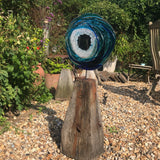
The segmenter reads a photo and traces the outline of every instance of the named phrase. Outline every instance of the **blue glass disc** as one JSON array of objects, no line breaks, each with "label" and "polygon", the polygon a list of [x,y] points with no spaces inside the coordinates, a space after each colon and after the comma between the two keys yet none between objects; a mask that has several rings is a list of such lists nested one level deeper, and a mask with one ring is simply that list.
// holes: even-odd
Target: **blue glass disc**
[{"label": "blue glass disc", "polygon": [[74,19],[71,23],[66,34],[65,40],[66,44],[66,46],[69,57],[74,64],[78,67],[82,69],[91,70],[96,69],[100,67],[106,62],[114,47],[115,43],[115,34],[110,24],[104,20],[99,16],[95,14],[86,14]]}]

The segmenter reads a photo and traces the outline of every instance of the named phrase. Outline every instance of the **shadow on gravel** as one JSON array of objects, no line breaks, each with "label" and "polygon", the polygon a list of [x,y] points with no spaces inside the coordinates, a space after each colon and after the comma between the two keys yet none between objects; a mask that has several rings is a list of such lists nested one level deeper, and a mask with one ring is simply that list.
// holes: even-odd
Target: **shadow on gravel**
[{"label": "shadow on gravel", "polygon": [[159,102],[160,102],[160,91],[155,91],[155,92],[151,94],[151,97],[155,100]]},{"label": "shadow on gravel", "polygon": [[44,118],[48,121],[48,126],[50,134],[50,135],[52,139],[57,145],[60,150],[61,135],[61,131],[63,122],[63,120],[60,120],[62,119],[56,117],[56,113],[57,115],[56,111],[55,111],[52,109],[46,108],[45,106],[41,105],[36,105],[35,104],[34,109],[39,110],[39,111],[47,114],[48,116]]},{"label": "shadow on gravel", "polygon": [[135,85],[124,86],[114,87],[116,86],[107,85],[103,85],[103,88],[106,90],[108,90],[112,92],[113,93],[114,93],[128,97],[130,97],[137,101],[138,101],[143,104],[146,103],[153,103],[155,105],[159,105],[159,103],[157,103],[153,100],[151,100],[150,96],[147,96],[146,94],[147,90],[148,89],[144,87],[141,89],[137,89]]},{"label": "shadow on gravel", "polygon": [[53,141],[55,141],[59,149],[60,149],[61,135],[61,131],[63,122],[64,121],[58,118],[54,115],[50,114],[48,114],[48,116],[46,118],[47,122],[48,120],[48,125],[50,133],[50,137],[51,136]]}]

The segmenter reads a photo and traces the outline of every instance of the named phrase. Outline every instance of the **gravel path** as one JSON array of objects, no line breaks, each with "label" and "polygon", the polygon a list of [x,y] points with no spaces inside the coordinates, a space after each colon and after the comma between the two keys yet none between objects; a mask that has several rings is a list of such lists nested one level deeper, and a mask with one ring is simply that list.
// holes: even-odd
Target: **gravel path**
[{"label": "gravel path", "polygon": [[[112,82],[107,82],[102,86],[98,86],[99,105],[101,110],[104,134],[104,146],[105,152],[96,160],[160,160],[160,85],[156,89],[156,93],[150,97],[145,94],[150,85],[142,82],[130,82],[125,84]],[[0,160],[72,160],[61,153],[59,149],[60,145],[60,133],[67,108],[69,104],[69,101],[59,101],[53,100],[48,103],[39,105],[35,103],[32,108],[26,111],[21,112],[20,116],[11,118],[10,121],[11,125],[10,130],[1,135],[0,136]]]}]

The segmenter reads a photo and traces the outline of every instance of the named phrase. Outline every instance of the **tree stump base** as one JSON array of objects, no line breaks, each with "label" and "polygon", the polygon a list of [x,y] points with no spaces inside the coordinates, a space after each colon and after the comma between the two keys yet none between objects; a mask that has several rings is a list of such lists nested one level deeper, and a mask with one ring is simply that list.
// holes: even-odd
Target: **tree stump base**
[{"label": "tree stump base", "polygon": [[98,103],[97,94],[96,81],[93,79],[77,78],[79,79],[76,79],[72,95],[68,109],[66,113],[66,115],[62,129],[61,134],[61,152],[67,156],[71,158],[73,158],[77,160],[92,160],[104,152],[103,143],[103,130],[100,113]]}]

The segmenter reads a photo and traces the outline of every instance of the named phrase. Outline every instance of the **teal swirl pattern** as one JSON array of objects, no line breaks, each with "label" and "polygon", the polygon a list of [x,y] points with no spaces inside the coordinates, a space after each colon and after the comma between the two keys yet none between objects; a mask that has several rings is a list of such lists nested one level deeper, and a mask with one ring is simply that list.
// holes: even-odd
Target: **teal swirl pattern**
[{"label": "teal swirl pattern", "polygon": [[69,57],[74,64],[81,69],[92,70],[99,68],[106,62],[114,47],[116,38],[115,39],[115,34],[113,29],[109,23],[102,19],[99,15],[93,14],[86,14],[74,19],[71,23],[65,37],[66,46]]}]

